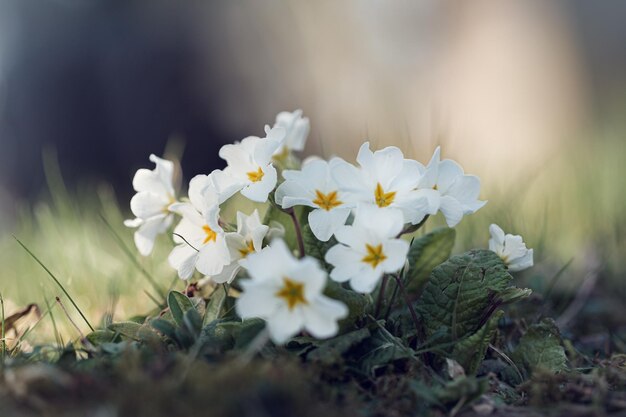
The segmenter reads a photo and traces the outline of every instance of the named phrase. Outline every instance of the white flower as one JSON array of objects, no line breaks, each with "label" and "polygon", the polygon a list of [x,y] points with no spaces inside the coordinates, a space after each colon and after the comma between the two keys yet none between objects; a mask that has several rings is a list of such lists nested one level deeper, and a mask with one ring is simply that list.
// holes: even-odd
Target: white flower
[{"label": "white flower", "polygon": [[228,166],[222,171],[217,171],[214,176],[217,189],[228,189],[241,190],[241,194],[251,200],[258,202],[267,202],[268,194],[276,187],[277,173],[271,162],[273,153],[281,146],[285,136],[285,129],[277,127],[271,129],[266,125],[266,138],[262,138],[251,136],[244,139],[239,143],[224,145],[219,152],[219,156],[227,162]]},{"label": "white flower", "polygon": [[289,155],[292,151],[303,151],[305,146],[310,129],[309,119],[305,117],[302,117],[302,110],[297,110],[293,112],[280,112],[276,117],[275,128],[277,127],[285,129],[286,133],[285,140],[280,148],[273,154],[276,159],[283,159]]},{"label": "white flower", "polygon": [[315,160],[304,165],[301,171],[289,170],[283,171],[284,182],[276,189],[276,202],[285,209],[298,205],[303,205],[315,208],[308,215],[309,225],[315,237],[321,241],[328,241],[334,232],[340,227],[344,225],[353,205],[347,202],[330,174],[331,166],[339,162],[339,159],[334,159],[329,162],[321,160]]},{"label": "white flower", "polygon": [[533,249],[528,249],[523,241],[522,237],[518,235],[505,234],[503,230],[496,224],[491,224],[489,229],[491,237],[489,241],[489,249],[498,255],[508,267],[509,271],[520,271],[529,268],[533,266]]},{"label": "white flower", "polygon": [[248,216],[240,212],[237,212],[237,231],[225,234],[226,243],[230,254],[230,264],[225,267],[221,273],[212,277],[212,280],[217,283],[232,282],[241,267],[244,266],[244,260],[250,254],[261,251],[263,241],[267,234],[270,228],[262,224],[257,210],[255,209],[252,214]]},{"label": "white flower", "polygon": [[367,293],[373,291],[383,274],[396,272],[404,265],[409,248],[408,242],[396,238],[403,228],[403,216],[399,210],[391,210],[381,211],[371,206],[359,206],[356,211],[355,219],[353,225],[341,227],[335,234],[338,244],[329,249],[325,256],[325,260],[334,267],[330,275],[331,279],[340,282],[350,281],[351,286],[356,292]]},{"label": "white flower", "polygon": [[413,160],[405,159],[399,148],[390,146],[373,153],[369,147],[369,141],[361,146],[357,158],[360,169],[342,160],[331,166],[331,174],[333,178],[350,201],[369,204],[383,209],[392,208],[400,209],[404,216],[404,223],[416,224],[423,219],[428,208],[428,200],[415,191],[421,176],[422,165]]},{"label": "white flower", "polygon": [[241,281],[243,292],[236,302],[236,309],[239,316],[245,318],[259,317],[266,320],[270,336],[275,343],[281,344],[304,329],[316,338],[326,338],[336,335],[338,331],[338,320],[347,316],[349,309],[342,303],[322,294],[326,284],[327,275],[314,258],[308,257],[296,259],[282,240],[275,240],[266,248],[247,257],[246,262],[251,279]]},{"label": "white flower", "polygon": [[218,193],[213,183],[213,175],[199,175],[190,180],[189,191],[190,203],[180,203],[172,205],[170,209],[184,217],[174,230],[174,240],[177,244],[168,257],[169,264],[176,269],[181,279],[188,279],[192,276],[195,268],[203,274],[212,276],[221,273],[224,267],[230,263],[230,257],[226,242],[224,231],[219,223],[219,205],[225,200],[225,196]]},{"label": "white flower", "polygon": [[139,169],[133,179],[133,188],[137,192],[130,201],[131,211],[137,218],[123,222],[127,227],[138,228],[134,235],[135,244],[141,254],[147,256],[152,252],[156,236],[167,231],[174,219],[168,207],[176,201],[173,183],[173,176],[174,166],[172,162],[150,155],[149,160],[156,164],[155,170]]},{"label": "white flower", "polygon": [[427,167],[422,166],[420,170],[421,176],[418,186],[418,193],[428,198],[429,204],[428,214],[436,214],[437,211],[441,211],[445,218],[448,226],[452,227],[458,224],[464,215],[472,214],[484,206],[487,202],[478,200],[480,189],[480,179],[473,175],[465,175],[462,167],[453,160],[446,160],[440,161],[440,148],[437,147]]}]

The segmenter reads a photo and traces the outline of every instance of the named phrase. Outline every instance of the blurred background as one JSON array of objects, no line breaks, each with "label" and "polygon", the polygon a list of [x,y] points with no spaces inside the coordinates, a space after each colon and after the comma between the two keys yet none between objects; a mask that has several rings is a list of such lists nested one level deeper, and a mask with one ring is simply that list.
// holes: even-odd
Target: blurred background
[{"label": "blurred background", "polygon": [[[0,0],[0,293],[16,306],[53,297],[59,292],[10,236],[16,234],[56,273],[94,318],[108,308],[120,317],[146,309],[133,289],[146,284],[98,216],[104,215],[132,250],[132,232],[121,227],[132,191],[131,178],[138,167],[149,167],[149,153],[181,159],[184,179],[224,166],[216,155],[220,145],[261,133],[279,111],[301,108],[313,126],[305,154],[338,155],[352,161],[359,146],[367,137],[377,147],[396,144],[409,156],[426,163],[436,145],[442,145],[444,157],[457,159],[469,173],[480,175],[488,205],[476,215],[466,218],[458,229],[457,251],[487,245],[489,223],[497,222],[507,231],[522,234],[534,249],[538,267],[524,281],[540,287],[571,259],[567,274],[556,286],[573,293],[594,270],[620,298],[626,294],[624,268],[626,217],[626,117],[626,2],[455,0],[385,1],[228,1]],[[163,262],[168,250],[167,241],[151,258],[137,260],[166,287],[175,275]]]}]

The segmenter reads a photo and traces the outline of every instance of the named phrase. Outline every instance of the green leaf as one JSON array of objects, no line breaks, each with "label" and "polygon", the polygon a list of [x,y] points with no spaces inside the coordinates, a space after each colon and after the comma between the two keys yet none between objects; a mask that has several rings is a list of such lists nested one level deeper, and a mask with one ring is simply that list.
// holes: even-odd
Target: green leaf
[{"label": "green leaf", "polygon": [[233,348],[235,344],[235,337],[242,324],[240,320],[236,321],[232,321],[228,319],[218,319],[213,321],[202,329],[200,336],[200,342],[205,345],[210,352],[218,354],[224,352]]},{"label": "green leaf", "polygon": [[365,341],[360,347],[364,352],[358,359],[359,366],[363,373],[369,375],[374,375],[377,369],[387,366],[398,360],[415,358],[415,352],[410,348],[404,345],[401,339],[397,338],[387,331],[384,327],[380,327],[372,331],[372,336]]},{"label": "green leaf", "polygon": [[222,310],[225,304],[227,297],[227,292],[225,287],[220,285],[213,291],[208,302],[205,313],[203,321],[203,326],[207,325],[213,321],[219,318]]},{"label": "green leaf", "polygon": [[332,237],[326,242],[322,242],[316,238],[311,229],[309,224],[304,224],[302,228],[303,241],[305,249],[306,254],[315,258],[319,260],[322,266],[326,269],[330,269],[329,265],[325,261],[325,255],[328,250],[333,246],[337,244],[336,238]]},{"label": "green leaf", "polygon": [[528,297],[532,293],[532,289],[525,288],[509,287],[504,291],[500,293],[498,297],[498,301],[503,304],[510,304],[512,303]]},{"label": "green leaf", "polygon": [[367,338],[371,336],[371,331],[367,328],[362,328],[330,339],[317,342],[317,348],[310,352],[307,356],[307,360],[317,362],[327,366],[341,362],[344,354]]},{"label": "green leaf", "polygon": [[463,339],[475,333],[485,324],[501,302],[497,297],[501,294],[506,294],[512,277],[501,260],[494,252],[486,250],[474,250],[458,256],[454,256],[433,270],[416,307],[422,316],[428,337],[442,327],[446,327],[450,330],[442,342],[455,342]]},{"label": "green leaf", "polygon": [[444,227],[434,230],[421,237],[414,239],[411,244],[407,258],[408,259],[409,269],[406,278],[406,284],[407,292],[411,298],[415,298],[420,294],[430,275],[433,269],[445,261],[449,258],[455,241],[455,229]]},{"label": "green leaf", "polygon": [[140,329],[142,325],[137,323],[128,321],[126,322],[113,323],[107,327],[112,331],[118,333],[130,339],[139,340],[138,335]]},{"label": "green leaf", "polygon": [[161,318],[157,318],[150,321],[149,323],[152,327],[165,336],[169,337],[170,339],[175,340],[176,330],[176,326],[169,321]]},{"label": "green leaf", "polygon": [[171,313],[174,320],[178,326],[183,326],[184,320],[184,313],[189,310],[194,308],[193,304],[189,298],[185,295],[177,291],[170,291],[167,298],[169,308]]},{"label": "green leaf", "polygon": [[241,323],[241,326],[234,330],[234,336],[235,340],[234,349],[243,349],[247,347],[259,334],[265,327],[265,322],[261,319],[253,318],[255,319],[251,319],[245,320]]},{"label": "green leaf", "polygon": [[349,308],[349,316],[339,322],[340,329],[343,331],[353,328],[354,323],[368,313],[369,313],[372,307],[372,300],[370,294],[361,294],[351,290],[342,287],[340,283],[328,280],[324,294],[329,297],[342,302]]},{"label": "green leaf", "polygon": [[195,337],[199,334],[202,328],[202,318],[195,308],[194,310],[193,308],[186,311],[183,316],[184,327],[189,333]]},{"label": "green leaf", "polygon": [[[264,217],[263,224],[268,225],[273,221],[281,224],[284,228],[284,239],[289,248],[297,247],[295,228],[292,220],[290,216],[275,205],[275,202],[269,205]],[[273,198],[273,194],[271,194],[271,198]]]},{"label": "green leaf", "polygon": [[109,330],[97,330],[86,335],[87,340],[93,345],[98,346],[104,343],[108,343],[113,342],[116,336],[116,332]]},{"label": "green leaf", "polygon": [[161,340],[156,333],[147,325],[141,325],[134,322],[127,321],[125,322],[114,323],[108,326],[108,329],[116,333],[118,333],[128,338],[133,340],[146,342],[153,343]]},{"label": "green leaf", "polygon": [[484,358],[489,344],[493,339],[497,331],[498,325],[498,321],[503,317],[504,312],[500,310],[494,314],[486,324],[475,333],[469,336],[455,344],[451,355],[465,370],[469,374],[475,374]]},{"label": "green leaf", "polygon": [[554,321],[550,319],[545,319],[540,322],[531,326],[520,340],[518,345],[512,356],[514,361],[526,370],[529,374],[535,369],[541,369],[553,372],[563,371],[567,369],[567,360],[560,333]]}]

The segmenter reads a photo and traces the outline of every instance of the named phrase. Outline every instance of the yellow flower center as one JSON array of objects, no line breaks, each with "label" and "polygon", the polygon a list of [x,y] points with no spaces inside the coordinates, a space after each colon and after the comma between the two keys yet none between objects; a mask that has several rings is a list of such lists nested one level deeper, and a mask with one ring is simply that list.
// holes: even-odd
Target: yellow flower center
[{"label": "yellow flower center", "polygon": [[317,198],[312,202],[319,207],[325,210],[329,211],[334,208],[343,204],[343,202],[338,199],[337,195],[337,191],[333,191],[329,193],[325,194],[318,190],[315,190],[316,196]]},{"label": "yellow flower center", "polygon": [[383,249],[382,244],[375,246],[369,244],[365,244],[366,248],[367,254],[362,260],[362,262],[369,264],[374,268],[375,268],[382,262],[387,259],[387,256],[383,253]]},{"label": "yellow flower center", "polygon": [[304,283],[300,283],[292,280],[286,277],[283,278],[284,286],[275,294],[286,301],[289,309],[293,311],[293,308],[299,304],[308,304],[308,303],[304,296]]},{"label": "yellow flower center", "polygon": [[261,181],[264,175],[264,173],[260,167],[259,167],[257,171],[253,171],[247,172],[248,179],[252,182],[256,182]]},{"label": "yellow flower center", "polygon": [[393,203],[396,193],[397,192],[389,192],[385,193],[380,183],[377,183],[376,189],[374,194],[376,203],[380,207],[386,207]]},{"label": "yellow flower center", "polygon": [[246,242],[246,247],[244,248],[239,249],[239,254],[240,252],[241,256],[245,258],[245,257],[251,253],[255,252],[254,244],[252,240]]},{"label": "yellow flower center", "polygon": [[206,244],[211,241],[215,242],[216,240],[217,233],[211,229],[208,225],[204,225],[202,228],[206,235],[205,240],[204,238],[203,244]]}]

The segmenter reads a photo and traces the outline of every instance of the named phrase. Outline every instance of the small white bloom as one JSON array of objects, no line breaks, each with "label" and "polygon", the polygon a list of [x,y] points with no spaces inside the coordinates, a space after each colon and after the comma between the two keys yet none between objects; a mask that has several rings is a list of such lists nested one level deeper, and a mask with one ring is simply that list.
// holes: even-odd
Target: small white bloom
[{"label": "small white bloom", "polygon": [[277,173],[271,162],[272,156],[281,146],[285,137],[285,129],[277,127],[271,129],[266,125],[266,138],[262,138],[251,136],[244,139],[239,143],[224,145],[219,152],[219,156],[227,162],[228,166],[222,171],[217,171],[214,177],[217,189],[241,190],[241,194],[251,200],[258,202],[267,202],[268,194],[276,187]]},{"label": "small white bloom", "polygon": [[339,243],[328,250],[325,256],[325,260],[334,267],[330,275],[331,279],[340,282],[350,281],[351,286],[356,292],[367,293],[373,291],[379,281],[385,273],[392,273],[397,271],[404,265],[409,248],[408,242],[395,238],[401,231],[404,225],[402,213],[398,210],[391,210],[381,211],[371,206],[359,206],[356,211],[355,219],[353,225],[340,227],[335,236]]},{"label": "small white bloom", "polygon": [[364,203],[375,206],[383,210],[390,209],[400,209],[404,216],[404,223],[416,224],[423,219],[428,208],[428,200],[415,191],[421,176],[420,169],[424,167],[416,161],[404,158],[402,151],[398,148],[391,146],[375,152],[371,152],[368,141],[361,146],[357,158],[360,167],[358,168],[342,160],[331,166],[331,174],[341,190],[351,202]]},{"label": "small white bloom", "polygon": [[340,162],[338,158],[330,161],[316,160],[304,165],[301,171],[289,170],[282,171],[285,180],[276,190],[276,202],[285,209],[298,205],[303,205],[314,208],[308,215],[308,222],[315,237],[321,241],[328,241],[335,231],[340,227],[344,225],[351,211],[353,204],[347,202],[336,183],[331,176],[331,167],[335,164]]},{"label": "small white bloom", "polygon": [[232,282],[241,267],[244,266],[244,259],[250,254],[258,252],[262,249],[262,243],[270,228],[262,224],[257,210],[255,209],[252,214],[248,216],[240,212],[237,212],[237,231],[225,234],[226,243],[230,254],[230,264],[224,267],[223,271],[219,274],[212,277],[212,280],[217,283]]},{"label": "small white bloom", "polygon": [[489,241],[489,249],[498,255],[508,267],[509,271],[520,271],[529,268],[533,266],[533,249],[527,249],[526,245],[523,241],[522,237],[518,235],[505,234],[503,230],[496,224],[491,224],[489,229],[491,237]]},{"label": "small white bloom", "polygon": [[344,304],[322,294],[328,277],[315,258],[308,257],[296,259],[282,240],[275,240],[261,252],[252,254],[246,258],[246,267],[252,279],[241,280],[243,292],[236,302],[236,309],[239,316],[245,319],[256,317],[266,320],[271,339],[276,343],[282,344],[304,329],[316,338],[327,338],[336,335],[338,331],[337,321],[347,316],[348,310]]},{"label": "small white bloom", "polygon": [[181,279],[188,279],[192,276],[195,268],[203,274],[213,276],[221,273],[224,267],[230,263],[230,257],[226,242],[224,231],[219,223],[219,205],[225,200],[225,196],[218,193],[213,183],[212,175],[199,175],[190,180],[189,191],[190,203],[178,203],[171,206],[171,210],[182,215],[182,219],[175,229],[174,240],[177,244],[168,257],[169,264],[176,269]]},{"label": "small white bloom", "polygon": [[428,199],[429,203],[428,214],[435,214],[440,210],[451,228],[461,222],[462,216],[474,213],[485,205],[486,201],[478,200],[480,189],[480,179],[473,175],[465,175],[462,167],[453,160],[440,160],[440,148],[437,147],[427,167],[421,166],[420,171],[421,176],[418,186],[418,193]]},{"label": "small white bloom", "polygon": [[168,207],[176,201],[173,180],[174,166],[172,162],[150,155],[149,160],[156,164],[155,170],[139,169],[133,179],[133,188],[137,192],[130,201],[131,211],[137,218],[123,222],[127,227],[138,228],[134,235],[135,244],[141,254],[147,256],[152,252],[156,236],[167,231],[174,219]]},{"label": "small white bloom", "polygon": [[302,117],[302,110],[297,110],[293,112],[280,112],[276,117],[276,121],[273,127],[283,128],[286,132],[286,136],[282,145],[274,154],[274,158],[281,159],[286,157],[293,151],[300,151],[304,150],[307,138],[310,131],[310,126],[309,119],[305,117]]}]

